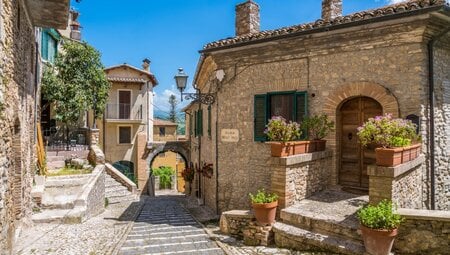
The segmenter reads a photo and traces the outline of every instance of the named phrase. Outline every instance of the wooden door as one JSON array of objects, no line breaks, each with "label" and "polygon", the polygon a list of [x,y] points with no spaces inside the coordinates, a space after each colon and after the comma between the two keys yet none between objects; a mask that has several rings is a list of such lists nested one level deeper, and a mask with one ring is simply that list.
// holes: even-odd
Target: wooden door
[{"label": "wooden door", "polygon": [[341,155],[340,162],[339,183],[344,187],[354,188],[358,189],[367,190],[369,185],[367,171],[367,166],[375,163],[375,155],[374,148],[372,147],[363,148],[359,143],[357,135],[357,128],[370,118],[374,117],[378,115],[382,115],[382,107],[376,100],[366,97],[359,97],[345,102],[340,109],[341,117]]},{"label": "wooden door", "polygon": [[123,90],[119,91],[119,119],[130,119],[131,101],[131,91],[130,91]]}]

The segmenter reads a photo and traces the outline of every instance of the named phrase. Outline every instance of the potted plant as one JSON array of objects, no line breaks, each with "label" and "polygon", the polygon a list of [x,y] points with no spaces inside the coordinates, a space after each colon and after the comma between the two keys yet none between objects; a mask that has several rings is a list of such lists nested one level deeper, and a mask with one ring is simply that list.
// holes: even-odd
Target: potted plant
[{"label": "potted plant", "polygon": [[307,117],[302,123],[302,128],[307,131],[308,136],[308,140],[312,140],[311,152],[316,151],[324,151],[326,147],[326,141],[324,139],[330,132],[334,127],[334,122],[329,120],[328,116],[324,114],[320,115],[315,115],[311,117]]},{"label": "potted plant", "polygon": [[402,119],[394,119],[391,114],[386,114],[383,116],[378,116],[374,118],[371,118],[360,127],[358,129],[358,135],[360,143],[364,146],[374,145],[378,148],[375,149],[376,157],[376,164],[380,166],[392,167],[412,160],[416,158],[420,155],[421,151],[420,137],[416,133],[416,126],[411,121]]},{"label": "potted plant", "polygon": [[398,232],[398,226],[402,223],[403,219],[400,215],[395,213],[392,202],[384,200],[375,206],[369,205],[360,209],[357,213],[360,222],[360,226],[365,247],[367,252],[372,255],[389,255],[393,245],[396,236]]},{"label": "potted plant", "polygon": [[270,142],[267,143],[271,145],[271,155],[274,157],[284,157],[307,152],[310,143],[307,141],[296,141],[301,135],[300,124],[291,121],[287,122],[283,117],[275,116],[270,119],[265,132]]},{"label": "potted plant", "polygon": [[185,184],[189,187],[186,187],[186,190],[189,196],[191,193],[192,183],[195,177],[195,172],[193,168],[193,166],[189,166],[184,169],[181,174],[185,182]]},{"label": "potted plant", "polygon": [[276,209],[278,205],[278,197],[276,194],[267,192],[263,189],[259,189],[256,194],[249,193],[249,195],[255,215],[256,220],[261,224],[271,224],[275,221],[276,213]]}]

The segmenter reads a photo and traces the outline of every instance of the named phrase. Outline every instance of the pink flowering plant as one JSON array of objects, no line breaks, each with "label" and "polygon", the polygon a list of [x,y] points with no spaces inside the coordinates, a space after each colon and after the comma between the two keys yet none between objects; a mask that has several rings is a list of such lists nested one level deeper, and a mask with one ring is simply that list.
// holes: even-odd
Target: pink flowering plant
[{"label": "pink flowering plant", "polygon": [[386,114],[382,116],[376,116],[375,118],[371,118],[360,127],[358,129],[358,135],[360,143],[364,146],[371,144],[375,144],[382,147],[387,148],[391,148],[408,146],[420,139],[416,133],[416,125],[411,122],[412,121],[397,118],[393,118],[391,114]]},{"label": "pink flowering plant", "polygon": [[284,142],[293,141],[299,139],[301,135],[300,124],[291,121],[287,122],[283,117],[275,116],[270,119],[266,129],[265,133],[270,141],[275,141]]}]

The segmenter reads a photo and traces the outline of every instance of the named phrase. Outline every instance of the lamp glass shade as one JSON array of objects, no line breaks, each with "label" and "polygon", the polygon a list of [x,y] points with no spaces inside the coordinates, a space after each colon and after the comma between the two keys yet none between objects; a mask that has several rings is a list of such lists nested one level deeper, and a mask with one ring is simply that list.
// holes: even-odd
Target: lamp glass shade
[{"label": "lamp glass shade", "polygon": [[180,90],[180,92],[183,92],[186,87],[188,78],[188,75],[184,72],[182,68],[179,68],[178,71],[177,75],[174,76],[178,90]]}]

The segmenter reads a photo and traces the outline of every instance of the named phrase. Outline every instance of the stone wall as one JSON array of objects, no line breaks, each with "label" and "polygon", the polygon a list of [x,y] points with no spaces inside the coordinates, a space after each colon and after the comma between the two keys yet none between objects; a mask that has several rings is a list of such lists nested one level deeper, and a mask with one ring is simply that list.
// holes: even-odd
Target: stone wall
[{"label": "stone wall", "polygon": [[407,219],[399,228],[399,233],[394,244],[394,249],[395,253],[404,254],[449,254],[450,240],[450,212],[446,211],[413,210],[410,209],[400,209],[399,213]]},{"label": "stone wall", "polygon": [[435,138],[435,177],[436,185],[435,189],[436,199],[436,209],[441,210],[450,210],[450,162],[448,158],[450,154],[450,71],[450,32],[436,43],[434,54],[435,60],[434,65],[436,105],[435,106],[435,129],[436,133]]},{"label": "stone wall", "polygon": [[278,209],[283,209],[312,195],[317,192],[324,190],[328,185],[331,168],[330,170],[332,151],[324,151],[297,155],[284,158],[271,158],[270,162],[271,182],[271,191],[279,195],[279,205]]},{"label": "stone wall", "polygon": [[31,194],[32,181],[35,169],[35,98],[37,86],[35,80],[36,73],[34,29],[30,21],[27,7],[23,5],[24,1],[1,0],[0,5],[0,96],[0,149],[0,197],[0,251],[7,251],[13,244],[17,229],[30,223],[32,201]]},{"label": "stone wall", "polygon": [[415,160],[393,167],[383,167],[374,165],[368,166],[369,184],[369,200],[371,204],[376,204],[385,199],[390,200],[400,208],[421,209],[422,207],[422,182],[423,184],[422,176],[425,166],[425,157],[422,155]]},{"label": "stone wall", "polygon": [[81,197],[83,200],[86,196],[86,212],[85,217],[88,219],[97,215],[103,212],[105,207],[105,165],[97,165],[92,174],[89,181],[89,185],[85,188],[85,192]]}]

